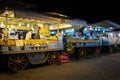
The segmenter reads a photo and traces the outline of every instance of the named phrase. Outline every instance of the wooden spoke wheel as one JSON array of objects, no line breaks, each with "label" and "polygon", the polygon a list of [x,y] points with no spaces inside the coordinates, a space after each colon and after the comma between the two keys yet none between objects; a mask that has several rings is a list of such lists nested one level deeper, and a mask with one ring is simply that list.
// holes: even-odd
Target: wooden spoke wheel
[{"label": "wooden spoke wheel", "polygon": [[12,54],[14,55],[10,55],[8,58],[8,67],[11,72],[15,73],[21,70],[25,69],[28,63],[26,56],[22,54]]},{"label": "wooden spoke wheel", "polygon": [[86,57],[86,50],[83,48],[79,50],[79,56],[82,57]]},{"label": "wooden spoke wheel", "polygon": [[49,53],[48,60],[48,64],[57,64],[58,60],[58,56],[56,52],[52,52],[54,53]]}]

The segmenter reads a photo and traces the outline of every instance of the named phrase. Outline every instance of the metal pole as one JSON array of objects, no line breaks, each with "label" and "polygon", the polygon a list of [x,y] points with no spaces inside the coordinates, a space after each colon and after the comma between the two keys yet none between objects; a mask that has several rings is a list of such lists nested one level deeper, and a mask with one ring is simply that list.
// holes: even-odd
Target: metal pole
[{"label": "metal pole", "polygon": [[8,13],[8,9],[9,8],[5,7],[5,12],[4,12],[6,20],[5,29],[6,31],[7,29],[7,25]]},{"label": "metal pole", "polygon": [[6,22],[5,26],[4,35],[5,44],[7,47],[7,39],[8,35],[7,26],[8,22],[7,24],[8,20],[8,14],[7,9],[5,13]]},{"label": "metal pole", "polygon": [[57,35],[59,35],[59,23],[57,26]]},{"label": "metal pole", "polygon": [[6,21],[5,30],[7,30],[7,22],[8,14],[4,14],[6,15]]}]

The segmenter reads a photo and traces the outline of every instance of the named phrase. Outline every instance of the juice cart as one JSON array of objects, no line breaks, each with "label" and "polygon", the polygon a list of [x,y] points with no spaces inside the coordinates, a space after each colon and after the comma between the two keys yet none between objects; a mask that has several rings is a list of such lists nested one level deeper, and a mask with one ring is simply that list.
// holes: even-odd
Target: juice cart
[{"label": "juice cart", "polygon": [[[2,32],[3,30],[3,36],[0,40],[0,60],[5,62],[1,62],[6,65],[7,65],[8,69],[13,72],[17,72],[23,70],[27,67],[28,64],[41,64],[47,62],[50,64],[57,64],[59,63],[59,59],[58,57],[63,50],[63,46],[60,44],[62,44],[60,40],[56,37],[50,37],[50,33],[49,26],[52,25],[61,24],[62,26],[62,23],[60,23],[61,19],[62,18],[56,18],[47,16],[42,14],[30,12],[29,11],[25,12],[26,11],[11,10],[7,10],[2,14],[0,14],[0,24],[1,22],[0,28]],[[41,38],[34,38],[34,35],[33,38],[29,40],[25,40],[24,37],[25,33],[23,32],[30,30],[28,29],[33,29],[34,31],[33,35],[34,34],[38,34]],[[16,31],[22,34],[22,36],[21,34],[19,39],[17,35],[17,34],[15,31]],[[7,34],[7,36],[4,35]],[[15,37],[16,35],[17,37]]]}]

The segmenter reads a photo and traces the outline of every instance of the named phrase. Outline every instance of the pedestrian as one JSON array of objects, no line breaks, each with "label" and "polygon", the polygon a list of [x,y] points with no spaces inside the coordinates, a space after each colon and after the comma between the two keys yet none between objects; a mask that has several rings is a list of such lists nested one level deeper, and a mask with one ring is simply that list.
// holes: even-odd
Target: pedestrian
[{"label": "pedestrian", "polygon": [[63,39],[64,51],[67,52],[67,35],[66,33],[63,37]]}]

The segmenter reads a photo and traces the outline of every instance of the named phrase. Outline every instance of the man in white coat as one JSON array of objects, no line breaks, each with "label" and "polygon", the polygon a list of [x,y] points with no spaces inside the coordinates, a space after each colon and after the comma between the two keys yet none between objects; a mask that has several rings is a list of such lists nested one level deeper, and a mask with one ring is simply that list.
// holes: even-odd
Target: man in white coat
[{"label": "man in white coat", "polygon": [[30,29],[28,33],[26,34],[26,38],[24,39],[29,40],[32,38],[32,31],[34,30]]}]

